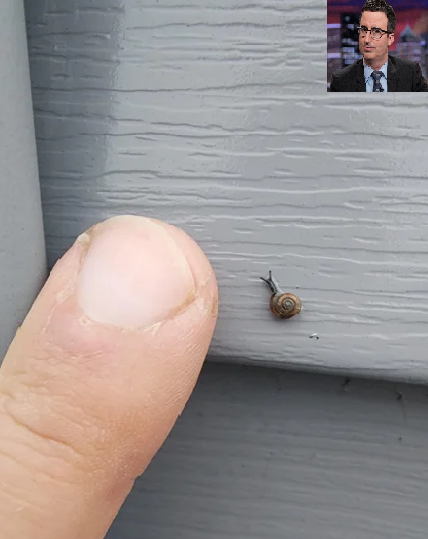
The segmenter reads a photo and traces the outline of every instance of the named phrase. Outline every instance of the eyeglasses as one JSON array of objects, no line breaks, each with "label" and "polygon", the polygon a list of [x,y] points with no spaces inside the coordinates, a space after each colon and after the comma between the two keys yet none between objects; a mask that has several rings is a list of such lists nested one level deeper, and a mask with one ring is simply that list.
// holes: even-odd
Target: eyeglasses
[{"label": "eyeglasses", "polygon": [[[372,38],[376,40],[380,40],[382,37],[384,33],[389,34],[393,33],[391,32],[385,31],[381,29],[377,28],[372,28],[370,31]],[[358,31],[361,36],[364,37],[368,31],[369,30],[365,27],[357,27]]]}]

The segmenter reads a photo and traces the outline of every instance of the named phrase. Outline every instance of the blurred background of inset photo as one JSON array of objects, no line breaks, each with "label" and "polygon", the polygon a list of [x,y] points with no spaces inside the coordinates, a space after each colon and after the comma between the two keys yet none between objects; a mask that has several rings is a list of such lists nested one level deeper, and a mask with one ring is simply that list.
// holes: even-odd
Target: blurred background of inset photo
[{"label": "blurred background of inset photo", "polygon": [[[360,16],[365,0],[327,0],[327,87],[329,88],[333,73],[341,70],[362,57],[359,48],[359,40],[358,29]],[[395,40],[387,53],[402,58],[417,61],[421,66],[423,78],[427,79],[428,61],[428,0],[387,0],[396,13],[396,21]]]}]

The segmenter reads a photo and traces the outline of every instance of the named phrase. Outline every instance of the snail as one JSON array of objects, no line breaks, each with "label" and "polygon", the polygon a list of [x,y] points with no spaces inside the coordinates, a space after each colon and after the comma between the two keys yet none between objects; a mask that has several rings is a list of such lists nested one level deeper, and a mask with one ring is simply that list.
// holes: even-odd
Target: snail
[{"label": "snail", "polygon": [[272,278],[271,271],[269,271],[269,277],[266,279],[260,276],[260,279],[267,283],[272,293],[270,300],[270,310],[277,318],[290,318],[301,312],[301,301],[299,297],[291,293],[286,293],[282,292]]}]

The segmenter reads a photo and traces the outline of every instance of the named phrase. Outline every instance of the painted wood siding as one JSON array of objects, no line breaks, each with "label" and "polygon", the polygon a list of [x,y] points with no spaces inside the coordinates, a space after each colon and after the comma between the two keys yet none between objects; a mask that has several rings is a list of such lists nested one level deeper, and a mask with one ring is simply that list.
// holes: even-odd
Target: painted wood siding
[{"label": "painted wood siding", "polygon": [[[326,1],[260,0],[250,2],[223,0],[51,0],[27,0],[26,7],[40,171],[50,266],[67,249],[78,234],[97,221],[121,213],[143,214],[166,220],[183,228],[201,244],[216,270],[220,289],[220,313],[210,355],[219,359],[395,379],[428,380],[428,283],[428,194],[428,99],[427,94],[329,94],[326,90]],[[268,309],[269,291],[259,277],[271,271],[285,290],[298,294],[304,303],[301,315],[287,322],[273,320]]]}]

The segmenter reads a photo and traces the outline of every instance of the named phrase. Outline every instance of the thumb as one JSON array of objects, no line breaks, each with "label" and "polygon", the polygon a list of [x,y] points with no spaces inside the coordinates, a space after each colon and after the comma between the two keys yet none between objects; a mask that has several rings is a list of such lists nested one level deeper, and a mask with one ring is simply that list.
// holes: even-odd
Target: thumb
[{"label": "thumb", "polygon": [[180,229],[155,220],[132,216],[123,216],[110,219],[89,229],[56,264],[10,347],[0,370],[0,538],[5,539],[103,539],[137,476],[143,472],[167,436],[192,392],[212,338],[217,316],[217,284],[211,265],[197,244]]}]

